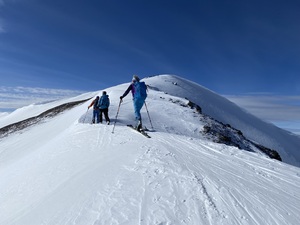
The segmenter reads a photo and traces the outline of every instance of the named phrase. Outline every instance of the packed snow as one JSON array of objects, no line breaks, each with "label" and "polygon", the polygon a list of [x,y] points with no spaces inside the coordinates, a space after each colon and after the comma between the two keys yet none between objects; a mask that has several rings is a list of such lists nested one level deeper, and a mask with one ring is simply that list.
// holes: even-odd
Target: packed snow
[{"label": "packed snow", "polygon": [[[150,87],[147,100],[147,110],[143,106],[142,113],[143,121],[151,138],[146,138],[125,125],[135,123],[131,97],[127,96],[120,106],[117,121],[116,117],[121,96],[130,83],[126,83],[106,89],[111,101],[110,111],[111,125],[101,124],[91,124],[92,110],[87,109],[92,99],[41,123],[21,130],[2,138],[0,144],[0,225],[38,225],[76,224],[80,225],[135,224],[147,225],[200,224],[223,225],[248,224],[297,225],[300,220],[300,180],[299,155],[300,139],[245,112],[229,101],[199,85],[176,76],[162,75],[143,79]],[[278,150],[284,162],[271,159],[264,155],[212,142],[201,134],[205,122],[201,119],[202,115],[183,105],[187,103],[188,99],[201,106],[203,113],[239,129],[251,140]],[[98,92],[88,93],[75,98],[21,108],[15,112],[0,118],[0,128],[23,119],[31,117],[68,101],[81,100],[101,95],[102,89]]]}]

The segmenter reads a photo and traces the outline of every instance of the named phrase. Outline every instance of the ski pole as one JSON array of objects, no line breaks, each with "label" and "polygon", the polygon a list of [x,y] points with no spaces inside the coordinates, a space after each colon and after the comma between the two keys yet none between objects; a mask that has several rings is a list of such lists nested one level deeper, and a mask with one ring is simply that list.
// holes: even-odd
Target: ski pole
[{"label": "ski pole", "polygon": [[119,113],[120,107],[122,100],[121,98],[120,100],[117,112],[115,119],[113,128],[112,133],[114,133],[114,131],[117,119]]},{"label": "ski pole", "polygon": [[152,121],[151,120],[149,112],[147,106],[146,102],[145,101],[146,112],[147,110],[148,117],[150,121],[151,127],[153,129]]},{"label": "ski pole", "polygon": [[85,120],[89,109],[88,107],[86,114],[85,112],[85,116],[83,122],[84,124],[85,122]]}]

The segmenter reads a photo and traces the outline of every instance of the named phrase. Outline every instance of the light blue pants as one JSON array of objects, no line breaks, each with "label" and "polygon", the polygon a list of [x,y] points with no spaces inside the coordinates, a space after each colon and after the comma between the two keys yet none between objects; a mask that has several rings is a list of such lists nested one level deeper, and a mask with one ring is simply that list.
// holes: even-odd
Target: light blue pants
[{"label": "light blue pants", "polygon": [[136,119],[137,120],[141,120],[141,116],[140,111],[143,106],[143,105],[145,101],[142,99],[133,99],[134,111]]}]

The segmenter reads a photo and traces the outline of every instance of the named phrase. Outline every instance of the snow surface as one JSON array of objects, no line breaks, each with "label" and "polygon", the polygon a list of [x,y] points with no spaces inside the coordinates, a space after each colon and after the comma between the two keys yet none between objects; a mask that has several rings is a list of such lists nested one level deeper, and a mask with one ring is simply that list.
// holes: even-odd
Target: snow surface
[{"label": "snow surface", "polygon": [[4,117],[10,114],[7,112],[0,112],[0,120],[1,118],[2,117]]},{"label": "snow surface", "polygon": [[[105,89],[111,98],[110,117],[113,125],[91,124],[92,110],[87,111],[89,101],[44,122],[3,138],[0,143],[0,225],[16,224],[20,225],[51,224],[94,224],[155,224],[160,225],[183,224],[209,224],[213,225],[258,224],[300,224],[300,169],[294,165],[300,161],[294,150],[299,146],[299,139],[244,112],[232,103],[212,92],[196,84],[178,77],[165,75],[144,79],[152,87],[148,93],[147,106],[154,130],[148,134],[153,138],[148,139],[125,126],[133,122],[134,118],[131,98],[127,96],[121,105],[113,134],[112,130],[119,103],[119,99],[129,84],[125,84]],[[186,97],[202,107],[204,113],[242,130],[244,134],[258,142],[280,147],[280,154],[284,153],[284,162],[270,159],[262,155],[211,142],[203,137],[200,132],[204,125],[200,120],[201,115],[187,107],[183,107],[175,102],[187,103]],[[31,117],[63,102],[31,106],[22,108],[22,118]],[[152,128],[144,106],[142,113],[144,125]],[[10,122],[20,120],[20,115],[11,113],[7,119]],[[89,93],[75,98],[78,100],[101,94],[100,90],[98,93]],[[2,125],[7,123],[1,118]],[[282,140],[293,141],[288,143]],[[286,145],[292,148],[285,149]]]},{"label": "snow surface", "polygon": [[[204,113],[226,124],[229,124],[235,128],[241,130],[248,139],[255,141],[269,148],[277,150],[280,154],[283,160],[284,161],[299,167],[300,165],[300,138],[299,136],[285,130],[281,129],[270,123],[263,121],[251,114],[246,112],[241,108],[227,99],[195,83],[177,76],[161,75],[161,76],[148,79],[147,84],[155,86],[158,90],[162,90],[172,95],[186,98],[200,105]],[[158,78],[161,82],[156,82]]]}]

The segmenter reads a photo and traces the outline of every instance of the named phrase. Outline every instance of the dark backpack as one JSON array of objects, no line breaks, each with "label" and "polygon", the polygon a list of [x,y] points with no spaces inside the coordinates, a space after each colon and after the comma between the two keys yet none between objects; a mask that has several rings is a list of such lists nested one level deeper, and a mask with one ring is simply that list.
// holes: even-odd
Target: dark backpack
[{"label": "dark backpack", "polygon": [[145,83],[146,82],[135,82],[134,84],[133,82],[134,94],[134,98],[136,99],[140,99],[145,100],[147,97],[147,87]]},{"label": "dark backpack", "polygon": [[94,101],[93,107],[94,109],[98,109],[99,97],[97,100],[97,97]]},{"label": "dark backpack", "polygon": [[105,109],[109,107],[110,104],[109,97],[108,95],[102,95],[98,103],[98,107],[101,109]]}]

